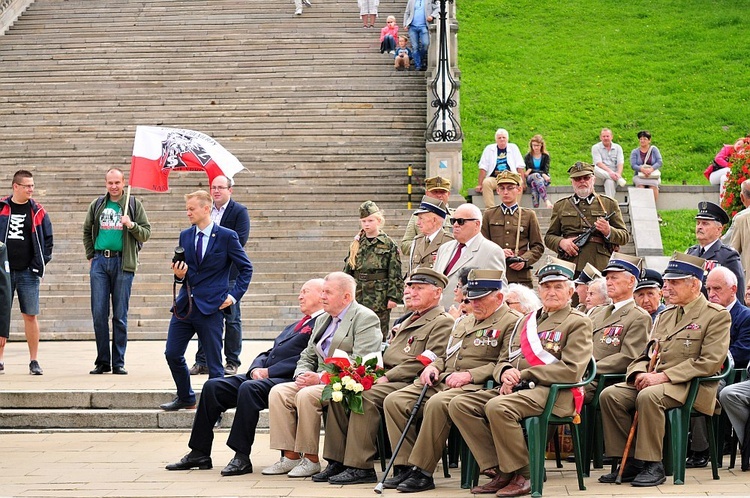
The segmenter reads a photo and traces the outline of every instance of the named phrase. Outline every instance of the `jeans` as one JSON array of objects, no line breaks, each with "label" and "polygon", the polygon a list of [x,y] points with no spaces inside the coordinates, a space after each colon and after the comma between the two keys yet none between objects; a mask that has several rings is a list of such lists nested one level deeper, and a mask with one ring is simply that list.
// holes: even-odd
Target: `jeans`
[{"label": "jeans", "polygon": [[[123,367],[127,341],[127,318],[132,284],[135,273],[121,270],[122,262],[120,256],[107,258],[102,255],[96,255],[91,262],[90,272],[91,306],[97,350],[96,365]],[[109,348],[109,337],[110,295],[112,307],[112,344],[111,355]]]},{"label": "jeans", "polygon": [[426,67],[427,63],[427,50],[430,43],[428,25],[418,26],[410,25],[408,29],[409,37],[411,41],[412,51],[412,55],[414,62],[415,68]]},{"label": "jeans", "polygon": [[17,292],[20,310],[22,314],[33,316],[39,315],[39,300],[40,278],[28,268],[24,270],[11,270],[10,274],[11,280],[11,296]]},{"label": "jeans", "polygon": [[[224,351],[227,363],[231,363],[237,366],[241,366],[240,356],[242,348],[242,328],[241,319],[240,300],[230,307],[231,312],[228,314],[224,314],[225,322],[224,345]],[[195,358],[195,363],[199,365],[206,366],[206,358],[200,338],[198,341],[198,349]],[[235,281],[229,281],[229,287],[230,291],[235,285]]]}]

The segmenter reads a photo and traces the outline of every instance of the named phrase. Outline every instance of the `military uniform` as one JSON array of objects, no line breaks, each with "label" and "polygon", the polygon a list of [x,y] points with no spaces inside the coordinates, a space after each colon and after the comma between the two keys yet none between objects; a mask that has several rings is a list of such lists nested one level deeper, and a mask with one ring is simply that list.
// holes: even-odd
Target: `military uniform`
[{"label": "military uniform", "polygon": [[[625,225],[618,203],[615,199],[600,194],[593,194],[584,200],[572,195],[558,200],[553,206],[550,224],[544,239],[545,246],[554,252],[558,251],[560,241],[564,238],[575,237],[586,231],[588,227],[594,225],[597,219],[613,212],[615,213],[609,220],[611,231],[608,241],[614,246],[628,244],[630,236]],[[580,250],[578,256],[571,260],[576,263],[576,272],[580,272],[588,262],[598,269],[605,268],[613,251],[604,245],[604,238],[601,233],[596,232]],[[579,209],[587,221],[582,220]]]},{"label": "military uniform", "polygon": [[359,248],[356,257],[356,263],[353,269],[347,261],[343,271],[353,276],[357,282],[356,295],[356,301],[374,311],[379,317],[383,337],[387,335],[390,318],[390,311],[387,306],[389,299],[400,304],[403,296],[403,282],[401,274],[401,263],[398,248],[393,240],[384,233],[380,233],[377,237],[370,239],[360,233]]},{"label": "military uniform", "polygon": [[[421,235],[416,224],[417,220],[417,214],[412,214],[406,227],[404,236],[402,238],[400,245],[401,252],[404,254],[410,254],[411,245],[415,238]],[[448,207],[448,215],[443,224],[443,230],[451,235],[453,227],[449,220],[449,219],[453,214],[455,209]]]},{"label": "military uniform", "polygon": [[[494,369],[493,376],[497,383],[506,369],[515,368],[520,369],[522,380],[535,381],[535,389],[520,390],[512,394],[502,395],[496,390],[478,392],[453,400],[450,405],[450,414],[471,450],[482,470],[498,467],[504,472],[510,473],[529,465],[528,451],[519,421],[524,417],[540,415],[545,405],[549,392],[549,386],[553,383],[573,383],[581,380],[592,353],[592,323],[584,314],[567,305],[543,318],[542,310],[536,311],[537,329],[542,347],[559,361],[554,363],[531,366],[528,359],[520,352],[521,328],[528,315],[519,322],[510,339],[510,345]],[[574,413],[573,395],[569,390],[560,393],[553,409],[554,415],[569,416]]]},{"label": "military uniform", "polygon": [[[637,306],[631,298],[625,304],[615,311],[614,304],[598,306],[591,310],[589,317],[593,324],[593,356],[597,363],[597,374],[607,374],[624,373],[632,361],[644,351],[647,343],[652,323],[650,315],[643,309]],[[597,386],[595,381],[585,387],[586,403],[591,401]]]},{"label": "military uniform", "polygon": [[[719,371],[728,351],[731,319],[728,311],[719,305],[708,302],[704,296],[700,295],[685,307],[680,318],[680,307],[670,306],[656,318],[651,338],[659,340],[659,359],[656,365],[656,372],[664,372],[669,378],[668,382],[648,387],[640,391],[635,390],[633,383],[637,374],[648,372],[649,358],[644,352],[631,363],[627,370],[626,382],[607,387],[600,396],[606,455],[618,457],[622,456],[632,421],[632,410],[637,409],[640,413],[634,448],[634,457],[641,460],[656,462],[661,461],[665,428],[665,410],[685,404],[692,378],[713,375]],[[714,412],[718,383],[701,383],[694,407],[699,412],[710,415]]]},{"label": "military uniform", "polygon": [[[412,316],[405,320],[389,341],[383,357],[388,383],[376,384],[363,393],[363,401],[364,415],[352,413],[348,415],[340,403],[330,403],[325,433],[324,458],[330,461],[340,462],[349,467],[365,469],[372,469],[376,448],[376,439],[380,424],[380,413],[385,398],[388,394],[408,386],[425,367],[416,357],[427,350],[439,356],[444,354],[447,341],[454,324],[454,319],[438,306],[427,311],[416,319]],[[350,432],[353,437],[346,437]]]},{"label": "military uniform", "polygon": [[443,243],[454,240],[453,236],[444,229],[441,229],[431,242],[425,235],[420,235],[414,239],[410,247],[410,251],[409,274],[418,268],[423,267],[432,268],[436,259],[438,249]]},{"label": "military uniform", "polygon": [[7,247],[4,243],[0,242],[0,337],[9,338],[12,299],[10,273],[10,269],[8,261]]},{"label": "military uniform", "polygon": [[[523,257],[527,262],[525,267],[521,271],[512,270],[506,259],[506,276],[509,283],[519,283],[532,288],[531,266],[540,259],[544,252],[544,246],[538,220],[534,211],[528,208],[518,207],[513,214],[505,214],[504,204],[484,211],[481,232],[484,237],[495,243],[503,249],[508,249],[516,251],[516,237],[520,235],[518,239],[517,256]],[[519,234],[519,217],[521,225]]]},{"label": "military uniform", "polygon": [[[444,356],[439,357],[433,364],[441,373],[431,388],[427,390],[424,401],[417,416],[423,419],[418,438],[415,423],[411,425],[395,461],[395,465],[414,465],[432,473],[440,458],[452,423],[448,418],[448,404],[454,397],[483,389],[484,383],[490,378],[498,358],[502,352],[506,350],[510,334],[521,314],[511,309],[504,303],[491,315],[478,323],[472,315],[459,322],[451,333]],[[391,447],[395,448],[422,388],[418,382],[392,394],[385,399],[384,408]],[[444,382],[445,378],[453,372],[471,372],[472,382],[459,388],[449,388]]]}]

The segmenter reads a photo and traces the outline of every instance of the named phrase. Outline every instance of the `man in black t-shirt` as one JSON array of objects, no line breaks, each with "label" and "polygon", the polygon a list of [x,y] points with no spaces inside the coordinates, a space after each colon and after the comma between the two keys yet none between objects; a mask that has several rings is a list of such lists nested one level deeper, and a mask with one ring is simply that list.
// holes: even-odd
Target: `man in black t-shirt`
[{"label": "man in black t-shirt", "polygon": [[[43,372],[37,360],[40,333],[37,317],[39,313],[39,293],[40,281],[44,274],[46,264],[51,260],[53,244],[52,226],[48,215],[42,206],[32,200],[34,181],[32,174],[25,170],[19,170],[14,175],[12,183],[13,194],[0,200],[0,241],[6,244],[11,284],[11,295],[17,293],[30,355],[29,372],[33,375],[42,375]],[[0,366],[2,363],[5,341],[0,341]]]}]

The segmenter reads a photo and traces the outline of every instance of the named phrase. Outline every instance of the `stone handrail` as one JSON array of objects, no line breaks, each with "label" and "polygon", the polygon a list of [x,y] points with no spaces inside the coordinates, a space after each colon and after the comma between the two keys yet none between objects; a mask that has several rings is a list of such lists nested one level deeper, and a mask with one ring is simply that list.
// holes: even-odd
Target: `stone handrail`
[{"label": "stone handrail", "polygon": [[28,7],[28,6],[32,4],[34,0],[0,0],[0,35],[4,35],[8,29]]}]

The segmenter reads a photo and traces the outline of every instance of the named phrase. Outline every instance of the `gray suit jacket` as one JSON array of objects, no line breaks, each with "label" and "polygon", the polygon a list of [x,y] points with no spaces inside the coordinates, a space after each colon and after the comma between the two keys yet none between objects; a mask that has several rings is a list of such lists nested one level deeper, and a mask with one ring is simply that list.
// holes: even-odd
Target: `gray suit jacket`
[{"label": "gray suit jacket", "polygon": [[[329,350],[331,354],[337,349],[343,350],[350,355],[361,356],[381,350],[382,334],[378,317],[374,312],[354,301],[340,323],[332,339]],[[318,352],[316,347],[324,332],[328,327],[332,318],[328,313],[324,313],[317,318],[307,346],[301,355],[294,373],[294,378],[307,371],[319,372],[323,371],[323,363],[325,359]]]},{"label": "gray suit jacket", "polygon": [[[464,249],[460,257],[447,275],[449,281],[440,304],[448,309],[453,301],[453,290],[458,282],[458,274],[463,267],[470,267],[480,269],[492,269],[505,271],[505,256],[503,250],[496,244],[488,240],[479,233]],[[444,273],[459,243],[454,240],[443,244],[438,249],[437,257],[433,269],[440,273]]]}]

